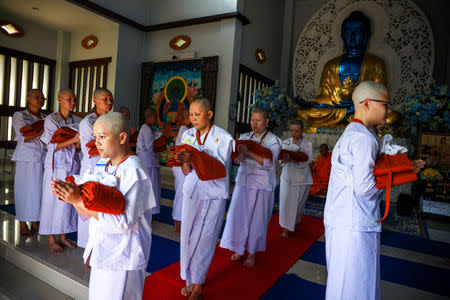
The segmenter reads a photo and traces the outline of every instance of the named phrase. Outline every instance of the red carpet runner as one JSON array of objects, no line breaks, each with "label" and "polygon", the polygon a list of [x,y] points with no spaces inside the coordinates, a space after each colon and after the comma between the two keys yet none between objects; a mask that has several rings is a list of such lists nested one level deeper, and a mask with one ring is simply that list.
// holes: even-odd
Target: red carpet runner
[{"label": "red carpet runner", "polygon": [[[217,246],[207,277],[203,293],[205,299],[244,299],[248,300],[260,298],[277,280],[291,268],[306,251],[324,232],[323,219],[303,216],[301,225],[296,232],[286,239],[280,237],[282,230],[278,223],[278,214],[274,214],[271,218],[267,240],[267,248],[265,252],[256,254],[256,267],[248,269],[242,265],[242,261],[236,262],[230,261],[231,252]],[[186,283],[180,279],[179,261],[152,274],[146,278],[143,299],[148,300],[157,300],[188,299],[180,294],[181,289]]]}]

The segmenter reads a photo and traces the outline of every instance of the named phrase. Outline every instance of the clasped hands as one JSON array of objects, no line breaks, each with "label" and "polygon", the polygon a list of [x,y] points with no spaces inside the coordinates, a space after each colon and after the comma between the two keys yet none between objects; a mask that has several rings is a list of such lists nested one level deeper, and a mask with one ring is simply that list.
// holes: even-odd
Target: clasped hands
[{"label": "clasped hands", "polygon": [[60,180],[52,180],[51,183],[52,193],[62,200],[73,205],[75,205],[81,202],[82,202],[81,191],[81,190],[76,184],[64,182]]},{"label": "clasped hands", "polygon": [[192,152],[188,150],[183,150],[174,156],[176,160],[181,162],[182,163],[191,164],[192,162]]},{"label": "clasped hands", "polygon": [[283,164],[287,162],[289,162],[293,159],[291,159],[291,155],[288,153],[284,153],[282,157],[281,161]]}]

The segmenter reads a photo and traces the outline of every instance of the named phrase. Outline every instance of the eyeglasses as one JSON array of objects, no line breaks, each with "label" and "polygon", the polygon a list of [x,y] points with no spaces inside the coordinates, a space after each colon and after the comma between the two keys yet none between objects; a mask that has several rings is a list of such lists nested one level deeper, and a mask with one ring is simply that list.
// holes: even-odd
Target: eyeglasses
[{"label": "eyeglasses", "polygon": [[387,107],[391,106],[390,105],[389,103],[391,102],[388,100],[383,100],[373,99],[367,98],[364,100],[359,102],[359,104],[363,103],[366,99],[370,101],[376,102],[387,103]]}]

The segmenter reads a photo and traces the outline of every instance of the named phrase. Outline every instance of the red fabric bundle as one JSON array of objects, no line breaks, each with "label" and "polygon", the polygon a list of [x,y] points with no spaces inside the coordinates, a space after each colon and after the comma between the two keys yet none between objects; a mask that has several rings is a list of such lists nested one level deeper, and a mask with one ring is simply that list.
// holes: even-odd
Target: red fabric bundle
[{"label": "red fabric bundle", "polygon": [[[81,190],[83,203],[87,209],[94,211],[106,213],[116,215],[123,213],[125,206],[125,199],[121,192],[114,187],[110,187],[97,182],[89,181],[79,186]],[[76,183],[72,175],[66,178],[66,182],[70,182],[74,184]]]},{"label": "red fabric bundle", "polygon": [[43,130],[44,128],[44,124],[45,120],[43,119],[34,122],[20,129],[20,131],[24,137],[32,136],[37,134]]},{"label": "red fabric bundle", "polygon": [[86,147],[89,148],[88,155],[89,153],[90,158],[91,158],[95,156],[99,156],[99,153],[97,148],[95,144],[96,140],[95,139],[86,144]]},{"label": "red fabric bundle", "polygon": [[408,157],[406,153],[399,153],[395,155],[391,155],[381,154],[376,161],[373,173],[375,177],[376,185],[378,189],[386,189],[386,206],[384,216],[376,222],[380,222],[386,218],[389,212],[390,200],[390,194],[391,186],[396,186],[416,181],[417,179],[417,175],[413,170],[413,166],[411,161]]},{"label": "red fabric bundle", "polygon": [[[205,181],[218,179],[222,178],[226,176],[226,171],[224,166],[221,162],[207,154],[198,150],[190,145],[182,144],[184,145],[174,145],[169,148],[170,152],[175,155],[182,151],[187,150],[192,153],[192,164],[200,180]],[[176,161],[174,157],[167,159],[166,166],[181,166],[180,162]]]},{"label": "red fabric bundle", "polygon": [[61,143],[69,140],[79,133],[75,130],[71,128],[66,126],[63,126],[57,129],[55,133],[54,133],[50,142],[53,143]]},{"label": "red fabric bundle", "polygon": [[252,140],[237,140],[235,141],[236,145],[236,152],[231,153],[231,159],[235,159],[237,157],[238,153],[238,145],[246,145],[249,150],[250,151],[264,158],[273,160],[272,159],[272,152],[267,148]]},{"label": "red fabric bundle", "polygon": [[132,134],[130,134],[129,142],[129,146],[131,147],[136,146],[137,142],[138,135],[138,131],[136,131]]},{"label": "red fabric bundle", "polygon": [[283,157],[285,153],[289,154],[292,159],[296,162],[305,162],[308,160],[308,156],[304,153],[299,151],[292,151],[284,149],[281,149],[280,153],[278,157],[278,160],[282,160]]},{"label": "red fabric bundle", "polygon": [[153,151],[156,152],[161,152],[166,150],[167,148],[167,141],[164,136],[165,135],[162,135],[154,141],[153,147]]}]

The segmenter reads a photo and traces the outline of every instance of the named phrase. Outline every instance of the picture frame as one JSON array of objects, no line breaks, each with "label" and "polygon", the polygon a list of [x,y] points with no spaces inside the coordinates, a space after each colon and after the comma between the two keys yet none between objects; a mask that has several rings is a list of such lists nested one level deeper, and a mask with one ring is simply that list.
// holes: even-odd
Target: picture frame
[{"label": "picture frame", "polygon": [[425,161],[429,167],[434,168],[441,171],[448,172],[450,165],[450,133],[437,133],[423,132],[420,134],[419,147],[419,158]]},{"label": "picture frame", "polygon": [[[146,62],[142,64],[141,81],[141,89],[139,115],[139,126],[143,125],[145,117],[144,113],[147,108],[154,108],[157,115],[156,125],[152,129],[162,131],[169,141],[168,146],[174,145],[179,128],[182,124],[182,110],[189,107],[190,103],[197,98],[204,97],[210,100],[214,111],[216,96],[218,61],[218,56],[212,56],[195,59],[179,60],[160,62]],[[170,157],[170,152],[167,150],[159,153],[160,164],[165,164],[166,160]]]}]

